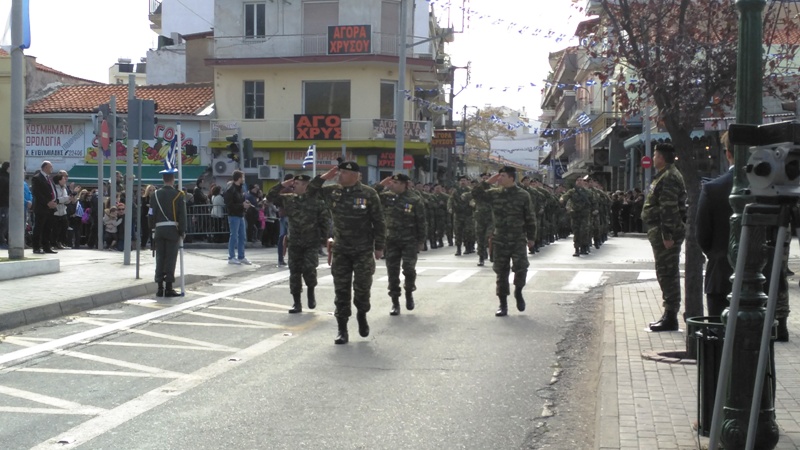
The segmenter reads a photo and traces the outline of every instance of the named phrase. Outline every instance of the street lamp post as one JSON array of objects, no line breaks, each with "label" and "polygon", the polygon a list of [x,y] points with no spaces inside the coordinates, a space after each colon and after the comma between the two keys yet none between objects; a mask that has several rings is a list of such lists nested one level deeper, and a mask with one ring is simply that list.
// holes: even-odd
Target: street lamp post
[{"label": "street lamp post", "polygon": [[[749,185],[744,169],[747,164],[749,154],[747,146],[735,145],[734,150],[736,171],[730,201],[734,213],[731,219],[729,261],[736,261],[738,251],[746,251],[749,257],[745,263],[739,300],[740,307],[736,316],[736,332],[733,338],[732,369],[728,380],[719,380],[720,385],[728,385],[728,390],[717,389],[717,396],[726,395],[723,412],[715,407],[709,448],[716,448],[717,435],[726,449],[745,449],[751,402],[753,397],[762,328],[764,323],[766,296],[763,291],[764,277],[762,273],[767,256],[764,250],[766,238],[766,227],[751,227],[746,249],[739,249],[739,243],[742,229],[744,207],[755,200],[748,190]],[[762,13],[767,0],[736,0],[736,6],[739,11],[739,44],[737,64],[736,109],[736,121],[740,124],[761,124],[763,90],[762,73]],[[769,380],[764,385],[757,420],[757,430],[754,444],[757,449],[772,449],[778,444],[779,432],[775,421],[774,402]],[[722,314],[723,322],[729,327],[729,309]]]}]

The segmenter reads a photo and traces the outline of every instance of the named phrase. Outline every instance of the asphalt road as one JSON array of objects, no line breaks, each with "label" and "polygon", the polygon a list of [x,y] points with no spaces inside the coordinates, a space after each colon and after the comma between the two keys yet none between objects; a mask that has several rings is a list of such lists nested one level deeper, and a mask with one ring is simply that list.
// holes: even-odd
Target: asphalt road
[{"label": "asphalt road", "polygon": [[379,262],[372,293],[371,336],[359,338],[355,321],[351,320],[349,345],[334,346],[333,287],[327,268],[320,267],[317,310],[289,316],[288,272],[254,256],[255,265],[236,275],[192,286],[188,297],[156,302],[151,299],[133,299],[118,305],[7,333],[0,346],[0,449],[216,449],[225,448],[248,449],[442,449],[591,448],[594,431],[594,402],[599,340],[598,321],[603,312],[598,289],[610,283],[655,278],[646,241],[640,238],[614,238],[587,258],[571,258],[571,243],[560,241],[532,257],[526,296],[529,309],[520,314],[512,307],[508,318],[495,318],[494,274],[490,266],[477,268],[475,255],[455,257],[450,246],[420,254],[416,310],[390,318],[384,268]]}]

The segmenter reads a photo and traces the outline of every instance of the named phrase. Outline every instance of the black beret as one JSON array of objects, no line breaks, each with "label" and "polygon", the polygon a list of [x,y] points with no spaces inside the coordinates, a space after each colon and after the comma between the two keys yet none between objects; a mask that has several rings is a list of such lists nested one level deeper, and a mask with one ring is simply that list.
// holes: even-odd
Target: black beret
[{"label": "black beret", "polygon": [[410,181],[410,177],[407,175],[400,173],[399,173],[392,176],[392,180],[406,182]]},{"label": "black beret", "polygon": [[459,177],[458,175],[457,181],[459,181],[463,179],[468,179],[466,180],[470,179],[465,175],[460,175]]},{"label": "black beret", "polygon": [[524,176],[521,180],[521,181],[525,181],[526,180],[531,178],[528,176]]},{"label": "black beret", "polygon": [[360,171],[359,167],[357,163],[353,161],[343,161],[338,165],[338,169],[341,170],[347,170],[351,171],[358,172]]},{"label": "black beret", "polygon": [[499,171],[499,173],[505,173],[512,174],[516,174],[516,168],[515,168],[511,166],[503,166]]},{"label": "black beret", "polygon": [[294,176],[293,180],[298,181],[310,181],[311,179],[311,177],[307,175],[299,174]]}]

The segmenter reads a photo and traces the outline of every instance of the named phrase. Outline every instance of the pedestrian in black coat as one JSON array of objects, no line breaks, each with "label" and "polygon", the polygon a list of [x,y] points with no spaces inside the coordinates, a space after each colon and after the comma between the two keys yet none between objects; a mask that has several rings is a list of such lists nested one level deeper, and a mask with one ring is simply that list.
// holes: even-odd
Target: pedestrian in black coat
[{"label": "pedestrian in black coat", "polygon": [[697,216],[695,223],[697,240],[700,247],[707,258],[704,288],[709,316],[719,316],[728,305],[727,296],[732,291],[732,284],[730,278],[734,270],[728,259],[728,252],[730,229],[730,219],[733,214],[732,208],[728,199],[731,194],[734,178],[733,155],[729,148],[729,143],[726,132],[722,138],[725,154],[731,167],[726,173],[702,186],[698,203]]},{"label": "pedestrian in black coat", "polygon": [[51,249],[50,237],[52,233],[52,228],[54,221],[54,214],[56,210],[57,200],[54,186],[50,177],[53,167],[49,161],[44,161],[41,166],[41,170],[36,173],[32,179],[32,188],[34,217],[33,240],[32,245],[34,253],[58,253]]}]

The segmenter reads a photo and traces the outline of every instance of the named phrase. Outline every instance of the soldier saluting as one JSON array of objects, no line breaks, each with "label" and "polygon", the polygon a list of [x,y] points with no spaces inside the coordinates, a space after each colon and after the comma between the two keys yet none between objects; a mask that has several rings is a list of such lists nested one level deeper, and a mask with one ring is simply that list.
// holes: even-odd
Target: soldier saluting
[{"label": "soldier saluting", "polygon": [[[507,297],[510,293],[509,280],[509,271],[513,269],[514,275],[515,295],[517,309],[521,312],[525,310],[526,305],[521,292],[526,283],[527,270],[529,266],[527,255],[527,247],[532,246],[536,233],[536,223],[529,194],[516,184],[516,168],[505,165],[498,173],[483,181],[472,189],[472,194],[475,199],[490,202],[493,206],[494,232],[492,244],[493,248],[493,269],[496,274],[496,294],[499,299],[499,306],[495,316],[507,316]],[[492,183],[497,183],[498,187],[492,188]]]},{"label": "soldier saluting", "polygon": [[[284,209],[289,222],[288,247],[290,276],[289,281],[291,294],[293,298],[293,307],[287,312],[292,313],[298,313],[302,312],[301,292],[303,279],[307,287],[308,308],[313,310],[316,306],[315,289],[317,282],[317,267],[319,263],[319,247],[327,240],[328,226],[327,214],[324,203],[317,197],[309,197],[306,191],[311,178],[306,175],[296,175],[291,179],[278,183],[268,191],[267,199],[277,206]],[[287,193],[281,193],[282,188],[293,188],[293,192]]]},{"label": "soldier saluting", "polygon": [[[352,161],[345,161],[327,172],[314,178],[309,184],[307,192],[309,196],[319,195],[324,199],[333,219],[334,238],[331,271],[333,277],[335,293],[335,315],[338,326],[338,333],[334,344],[346,344],[349,339],[347,323],[351,313],[351,297],[356,308],[359,333],[363,338],[369,336],[369,328],[366,315],[370,308],[370,292],[375,266],[375,259],[380,259],[383,254],[385,239],[385,225],[382,207],[377,191],[359,182],[360,172],[358,164]],[[322,185],[326,181],[334,179],[338,175],[340,184]]]},{"label": "soldier saluting", "polygon": [[[415,306],[413,295],[415,289],[417,253],[423,248],[426,237],[426,214],[422,199],[409,191],[409,184],[410,178],[404,174],[396,174],[383,180],[375,187],[379,193],[386,219],[387,235],[386,239],[385,256],[389,285],[389,293],[392,303],[390,315],[395,316],[400,314],[399,298],[401,291],[399,278],[401,266],[405,279],[405,294],[407,310],[413,310]],[[383,189],[388,187],[388,191]]]},{"label": "soldier saluting", "polygon": [[164,185],[151,194],[149,203],[151,208],[149,216],[150,227],[154,230],[155,264],[155,281],[158,285],[157,297],[177,297],[183,295],[173,289],[175,267],[180,245],[180,240],[185,236],[187,220],[186,203],[184,193],[174,187],[175,174],[178,170],[168,165],[166,169],[161,171]]}]

